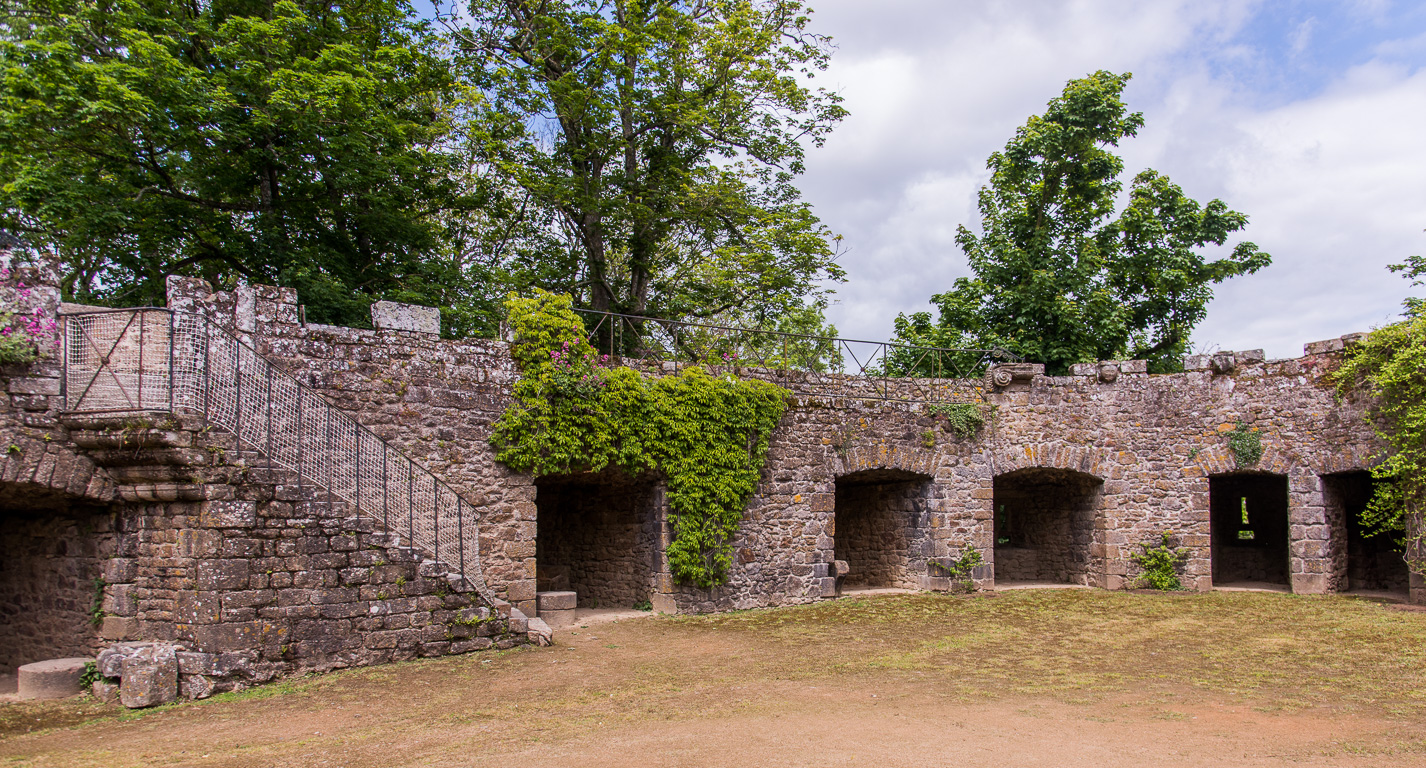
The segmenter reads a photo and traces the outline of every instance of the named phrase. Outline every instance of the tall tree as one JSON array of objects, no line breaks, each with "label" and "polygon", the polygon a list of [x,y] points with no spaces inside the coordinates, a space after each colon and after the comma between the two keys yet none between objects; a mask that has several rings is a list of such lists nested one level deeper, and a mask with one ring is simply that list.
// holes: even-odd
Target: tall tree
[{"label": "tall tree", "polygon": [[717,319],[773,325],[785,314],[816,308],[825,282],[843,278],[834,260],[833,239],[790,183],[803,170],[804,146],[817,146],[844,113],[837,96],[805,83],[829,61],[829,41],[809,31],[807,11],[797,0],[471,0],[467,15],[447,19],[472,64],[471,83],[485,96],[477,151],[525,200],[527,251],[545,252],[545,259],[527,264],[524,278],[550,289],[573,293],[585,307],[662,319]]},{"label": "tall tree", "polygon": [[1101,72],[1070,82],[1042,115],[1031,117],[1001,151],[990,156],[991,182],[980,190],[981,234],[959,227],[957,240],[974,273],[932,299],[940,314],[934,322],[928,312],[899,317],[895,323],[899,341],[945,347],[1001,347],[1046,365],[1049,372],[1064,372],[1071,363],[1125,357],[1150,360],[1153,371],[1177,370],[1194,327],[1204,318],[1214,283],[1268,266],[1271,258],[1249,242],[1238,243],[1227,257],[1206,261],[1202,248],[1226,243],[1228,235],[1245,227],[1248,218],[1217,199],[1202,206],[1156,170],[1144,170],[1133,179],[1126,208],[1115,216],[1124,162],[1110,149],[1143,126],[1142,113],[1129,113],[1120,96],[1130,76]]},{"label": "tall tree", "polygon": [[437,32],[415,16],[407,0],[2,0],[0,15],[0,226],[22,234],[32,243],[58,249],[71,267],[65,287],[75,299],[136,304],[161,299],[166,273],[194,274],[224,284],[240,278],[298,287],[314,319],[360,325],[374,296],[429,300],[448,277],[450,263],[431,259],[442,219],[472,209],[480,196],[458,184],[459,157],[448,145],[463,93],[440,52]]}]

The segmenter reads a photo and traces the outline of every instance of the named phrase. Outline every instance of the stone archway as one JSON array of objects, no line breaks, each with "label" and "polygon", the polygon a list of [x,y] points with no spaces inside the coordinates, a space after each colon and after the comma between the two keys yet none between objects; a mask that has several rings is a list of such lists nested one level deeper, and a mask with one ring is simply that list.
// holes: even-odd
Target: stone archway
[{"label": "stone archway", "polygon": [[23,439],[5,442],[5,447],[14,446],[0,461],[0,671],[10,671],[21,665],[46,659],[92,655],[101,644],[95,618],[122,608],[105,599],[104,567],[119,549],[116,517],[109,502],[115,497],[113,483],[87,459],[51,443]]}]

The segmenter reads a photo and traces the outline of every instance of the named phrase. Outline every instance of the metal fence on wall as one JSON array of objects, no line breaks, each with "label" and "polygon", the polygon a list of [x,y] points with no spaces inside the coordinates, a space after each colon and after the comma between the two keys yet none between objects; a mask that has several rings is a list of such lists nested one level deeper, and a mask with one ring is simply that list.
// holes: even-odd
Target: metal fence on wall
[{"label": "metal fence on wall", "polygon": [[[671,321],[624,314],[577,309],[585,321],[588,342],[613,365],[674,361],[726,367],[745,366],[774,373],[799,372],[799,390],[828,397],[852,397],[903,402],[934,402],[962,399],[965,393],[954,381],[978,377],[994,362],[1020,362],[1020,358],[1003,349],[954,349],[858,340],[702,323]],[[859,384],[870,394],[858,394],[848,383]]]},{"label": "metal fence on wall", "polygon": [[477,509],[445,483],[402,452],[205,316],[160,309],[128,309],[67,314],[63,319],[63,396],[67,412],[78,414],[183,413],[202,416],[207,424],[235,435],[241,448],[257,453],[267,464],[293,472],[299,484],[353,505],[360,514],[381,521],[386,530],[402,536],[409,545],[457,568],[468,585],[490,598],[481,572]]}]

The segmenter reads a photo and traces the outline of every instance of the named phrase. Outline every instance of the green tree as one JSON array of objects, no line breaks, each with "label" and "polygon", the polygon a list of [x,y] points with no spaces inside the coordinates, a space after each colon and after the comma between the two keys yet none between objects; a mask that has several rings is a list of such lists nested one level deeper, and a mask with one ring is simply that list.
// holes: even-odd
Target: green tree
[{"label": "green tree", "polygon": [[518,279],[574,296],[586,308],[671,320],[750,320],[775,326],[780,316],[816,306],[825,281],[841,280],[831,237],[790,182],[803,170],[804,144],[818,145],[844,113],[835,95],[805,83],[829,60],[829,41],[809,31],[807,9],[794,0],[470,0],[468,14],[445,19],[459,41],[470,84],[484,95],[473,149],[523,201],[520,250],[543,258],[515,258],[502,264]]},{"label": "green tree", "polygon": [[[1421,518],[1426,511],[1426,299],[1413,297],[1405,300],[1405,320],[1372,331],[1364,342],[1348,348],[1344,364],[1333,373],[1342,395],[1359,389],[1374,397],[1366,415],[1386,445],[1371,473],[1377,480],[1373,495],[1361,518],[1371,535],[1389,535],[1405,548],[1407,562],[1416,573],[1426,575],[1426,522]],[[1426,283],[1426,257],[1412,256],[1403,264],[1391,265],[1392,271],[1402,271],[1415,287]]]},{"label": "green tree", "polygon": [[446,303],[442,290],[469,265],[456,258],[435,259],[443,226],[481,203],[480,189],[461,185],[460,155],[449,146],[464,94],[439,50],[440,36],[402,0],[219,0],[175,3],[158,0],[3,0],[0,32],[0,225],[61,253],[70,267],[64,287],[73,299],[131,304],[160,301],[166,273],[189,274],[223,284],[243,279],[297,287],[315,320],[363,324],[368,303],[375,297]]},{"label": "green tree", "polygon": [[1134,177],[1125,210],[1115,215],[1123,162],[1111,149],[1144,125],[1141,113],[1129,113],[1120,96],[1130,76],[1101,72],[1070,82],[1042,115],[1030,117],[1001,151],[990,156],[991,182],[980,191],[981,234],[959,227],[957,240],[974,273],[931,299],[940,312],[935,322],[927,312],[897,318],[897,339],[912,344],[957,348],[1005,348],[1060,374],[1072,363],[1123,357],[1150,359],[1153,371],[1177,370],[1194,326],[1204,318],[1214,283],[1267,266],[1271,258],[1249,242],[1238,243],[1225,258],[1207,262],[1202,248],[1225,243],[1229,234],[1245,227],[1248,218],[1216,200],[1201,206],[1163,175],[1148,169]]}]

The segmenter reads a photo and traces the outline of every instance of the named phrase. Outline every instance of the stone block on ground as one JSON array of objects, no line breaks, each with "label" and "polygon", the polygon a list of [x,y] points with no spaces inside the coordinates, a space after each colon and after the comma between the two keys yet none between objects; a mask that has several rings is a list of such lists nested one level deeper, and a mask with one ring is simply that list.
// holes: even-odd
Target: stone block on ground
[{"label": "stone block on ground", "polygon": [[74,657],[36,662],[20,666],[18,670],[18,682],[17,691],[19,698],[34,700],[60,699],[76,695],[82,692],[80,681],[86,665],[94,659],[79,657]]},{"label": "stone block on ground", "polygon": [[546,591],[537,593],[538,608],[540,613],[547,611],[553,611],[573,609],[577,607],[577,593],[573,591]]},{"label": "stone block on ground", "polygon": [[573,609],[564,609],[562,610],[544,610],[539,612],[539,617],[550,629],[554,630],[565,629],[575,624],[575,615],[576,611]]},{"label": "stone block on ground", "polygon": [[178,690],[178,663],[176,649],[168,645],[152,645],[124,658],[121,675],[120,700],[123,705],[130,708],[143,708],[176,701]]},{"label": "stone block on ground", "polygon": [[552,629],[542,618],[532,618],[528,620],[528,632],[530,641],[539,646],[544,647],[550,645],[552,641]]}]

